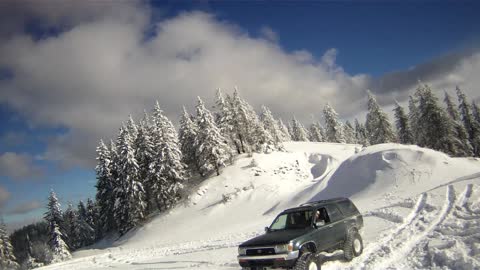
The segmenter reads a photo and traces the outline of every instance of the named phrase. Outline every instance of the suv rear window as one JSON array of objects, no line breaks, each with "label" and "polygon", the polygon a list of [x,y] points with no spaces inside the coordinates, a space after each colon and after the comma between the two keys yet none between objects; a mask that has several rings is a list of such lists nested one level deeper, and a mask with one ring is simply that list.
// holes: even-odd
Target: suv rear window
[{"label": "suv rear window", "polygon": [[349,215],[356,214],[358,211],[354,205],[349,201],[341,201],[343,202],[339,202],[338,205],[340,209],[340,211],[346,215]]}]

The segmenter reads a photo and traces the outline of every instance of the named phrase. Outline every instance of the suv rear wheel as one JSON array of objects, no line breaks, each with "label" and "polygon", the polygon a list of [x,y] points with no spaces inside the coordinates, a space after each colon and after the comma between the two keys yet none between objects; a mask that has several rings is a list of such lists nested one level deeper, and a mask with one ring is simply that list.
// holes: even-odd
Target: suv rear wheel
[{"label": "suv rear wheel", "polygon": [[350,229],[347,234],[343,249],[344,251],[344,256],[347,261],[351,261],[353,258],[358,256],[362,254],[363,250],[363,243],[362,239],[360,235],[356,229]]},{"label": "suv rear wheel", "polygon": [[293,269],[294,270],[320,270],[321,268],[319,261],[315,255],[309,252],[305,252],[307,253],[303,253],[297,261]]}]

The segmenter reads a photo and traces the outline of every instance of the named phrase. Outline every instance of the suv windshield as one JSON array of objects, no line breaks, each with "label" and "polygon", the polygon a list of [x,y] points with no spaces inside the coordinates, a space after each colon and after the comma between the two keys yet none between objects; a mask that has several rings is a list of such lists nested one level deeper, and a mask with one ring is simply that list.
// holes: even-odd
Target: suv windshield
[{"label": "suv windshield", "polygon": [[272,224],[269,229],[273,231],[278,230],[301,229],[303,229],[311,226],[312,218],[312,213],[311,209],[306,211],[301,211],[285,213],[278,216],[277,217]]}]

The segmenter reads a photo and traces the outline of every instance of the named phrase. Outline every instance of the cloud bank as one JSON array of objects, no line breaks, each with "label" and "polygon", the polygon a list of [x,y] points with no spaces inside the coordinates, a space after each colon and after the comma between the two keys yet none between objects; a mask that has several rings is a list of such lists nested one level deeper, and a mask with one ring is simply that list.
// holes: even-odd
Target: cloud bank
[{"label": "cloud bank", "polygon": [[[335,63],[337,51],[331,48],[319,60],[306,51],[285,52],[278,43],[279,38],[271,28],[259,29],[263,37],[255,38],[228,22],[220,21],[213,15],[200,12],[186,13],[151,24],[150,17],[152,12],[148,6],[122,3],[118,8],[93,9],[89,7],[37,12],[51,25],[55,25],[72,12],[76,14],[58,34],[38,39],[26,34],[12,34],[0,43],[0,67],[10,70],[13,75],[11,79],[0,81],[0,101],[8,104],[36,125],[67,127],[68,132],[51,140],[44,158],[90,167],[94,164],[95,146],[100,138],[113,138],[120,124],[131,114],[138,117],[144,109],[152,108],[157,98],[169,117],[176,120],[184,104],[192,110],[197,95],[212,101],[215,88],[220,87],[227,92],[239,85],[240,93],[256,108],[265,103],[278,116],[289,120],[294,113],[298,119],[309,121],[312,114],[319,117],[325,102],[330,102],[342,116],[350,117],[366,109],[365,90],[371,87],[384,105],[392,104],[394,98],[401,101],[405,99],[413,85],[410,81],[424,80],[452,90],[455,84],[473,86],[480,68],[480,55],[474,53],[459,56],[453,60],[440,62],[433,66],[418,66],[409,71],[394,73],[378,79],[362,74],[350,75]],[[422,76],[430,70],[434,75]]]},{"label": "cloud bank", "polygon": [[14,180],[21,180],[39,178],[37,177],[43,176],[44,172],[42,168],[33,164],[33,159],[30,155],[26,154],[19,154],[11,152],[7,152],[0,155],[0,176],[5,176],[13,179]]}]

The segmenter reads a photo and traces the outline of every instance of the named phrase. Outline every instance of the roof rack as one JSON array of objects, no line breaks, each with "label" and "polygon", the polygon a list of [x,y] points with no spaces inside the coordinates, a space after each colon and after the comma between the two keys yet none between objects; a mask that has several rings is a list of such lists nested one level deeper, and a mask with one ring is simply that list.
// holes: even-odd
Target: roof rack
[{"label": "roof rack", "polygon": [[334,198],[323,200],[313,201],[301,204],[298,206],[309,206],[317,204],[332,202],[337,201],[345,200],[348,198],[342,197],[336,197],[338,198]]}]

